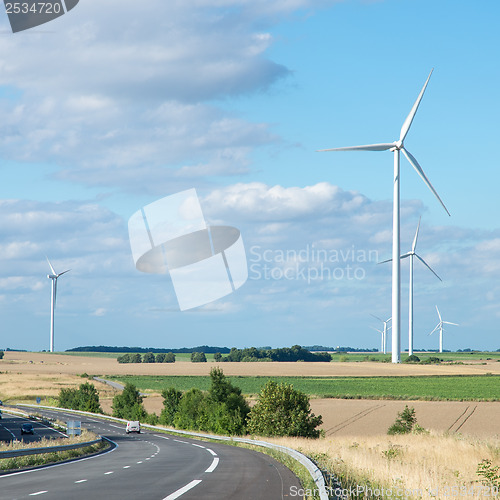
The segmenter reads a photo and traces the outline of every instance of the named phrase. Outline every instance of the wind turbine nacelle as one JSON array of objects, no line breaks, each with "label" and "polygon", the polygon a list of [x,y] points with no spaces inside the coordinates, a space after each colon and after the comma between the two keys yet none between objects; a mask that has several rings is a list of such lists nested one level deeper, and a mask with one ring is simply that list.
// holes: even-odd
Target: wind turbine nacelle
[{"label": "wind turbine nacelle", "polygon": [[48,275],[46,276],[50,279],[55,279],[58,277],[55,275]]}]

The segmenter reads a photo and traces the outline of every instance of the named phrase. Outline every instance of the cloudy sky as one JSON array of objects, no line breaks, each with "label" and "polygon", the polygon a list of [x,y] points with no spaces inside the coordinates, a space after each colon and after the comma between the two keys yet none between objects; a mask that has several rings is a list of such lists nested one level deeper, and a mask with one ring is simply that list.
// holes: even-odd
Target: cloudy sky
[{"label": "cloudy sky", "polygon": [[[427,336],[437,323],[436,304],[446,320],[461,324],[445,331],[445,348],[499,349],[500,253],[498,134],[500,67],[498,61],[500,4],[495,0],[343,0],[151,0],[141,3],[124,0],[81,0],[77,7],[57,20],[28,31],[12,34],[5,12],[0,13],[0,155],[0,285],[1,347],[37,350],[49,348],[50,281],[45,256],[49,256],[57,272],[72,269],[59,280],[56,316],[56,351],[82,345],[120,345],[175,347],[202,345],[245,346],[308,344],[379,347],[378,323],[370,315],[391,316],[391,266],[376,264],[391,255],[392,195],[392,155],[388,153],[316,153],[317,149],[394,141],[431,68],[435,70],[406,142],[452,214],[450,218],[406,161],[402,158],[402,251],[409,251],[420,216],[422,220],[418,251],[444,281],[440,282],[423,266],[415,265],[415,347],[437,348],[438,336]],[[180,312],[170,276],[141,273],[134,268],[127,227],[129,216],[155,200],[195,187],[207,222],[237,227],[241,232],[248,259],[249,280],[235,293],[202,307]],[[403,262],[403,348],[407,347],[408,262]]]}]

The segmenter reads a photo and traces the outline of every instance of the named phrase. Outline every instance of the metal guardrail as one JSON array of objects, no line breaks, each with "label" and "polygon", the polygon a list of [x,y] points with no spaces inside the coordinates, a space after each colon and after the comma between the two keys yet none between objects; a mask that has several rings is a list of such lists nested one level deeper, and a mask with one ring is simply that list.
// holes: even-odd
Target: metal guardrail
[{"label": "metal guardrail", "polygon": [[[155,426],[147,424],[141,424],[142,427],[152,429],[190,436],[223,441],[230,441],[237,442],[274,449],[290,456],[296,460],[308,470],[316,485],[318,494],[321,500],[327,500],[330,498],[327,491],[325,480],[321,471],[313,461],[306,456],[294,449],[266,442],[243,438],[224,436],[220,436],[181,430],[164,427]],[[53,410],[65,411],[123,423],[127,423],[127,420],[100,414],[96,414],[88,412],[63,408],[35,405],[23,404],[19,404],[15,406],[22,406],[43,408]]]},{"label": "metal guardrail", "polygon": [[23,456],[65,451],[82,448],[103,442],[104,438],[99,438],[99,439],[87,442],[80,443],[67,445],[63,445],[48,447],[33,448],[16,450],[6,451],[0,451],[0,459],[11,458]]}]

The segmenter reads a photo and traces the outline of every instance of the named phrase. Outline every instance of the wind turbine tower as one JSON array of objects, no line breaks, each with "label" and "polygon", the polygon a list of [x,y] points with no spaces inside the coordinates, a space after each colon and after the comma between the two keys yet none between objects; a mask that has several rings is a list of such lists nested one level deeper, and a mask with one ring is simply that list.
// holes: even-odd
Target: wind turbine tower
[{"label": "wind turbine tower", "polygon": [[436,309],[440,320],[438,324],[434,329],[429,335],[432,335],[435,331],[439,329],[439,352],[442,353],[443,351],[443,332],[444,328],[443,325],[446,324],[455,326],[459,326],[460,325],[451,322],[443,321],[437,305],[436,304]]},{"label": "wind turbine tower", "polygon": [[[416,247],[419,233],[419,229],[421,220],[419,219],[411,251],[401,256],[400,259],[409,258],[410,260],[409,294],[409,356],[413,355],[413,320],[414,316],[413,311],[413,287],[414,281],[413,277],[414,273],[413,271],[414,267],[414,256],[418,259],[441,281],[441,279],[433,269],[427,264],[423,258],[416,253]],[[389,262],[393,259],[389,259],[380,263],[384,263]]]},{"label": "wind turbine tower", "polygon": [[381,342],[382,347],[381,352],[384,354],[388,353],[387,352],[387,331],[392,327],[388,327],[388,323],[390,322],[392,318],[389,318],[385,321],[378,317],[372,314],[371,315],[371,316],[383,323],[383,331],[379,330],[375,328],[374,329],[382,334],[382,344]]},{"label": "wind turbine tower", "polygon": [[384,151],[389,150],[394,153],[393,201],[393,237],[392,260],[392,363],[401,363],[401,291],[400,246],[400,155],[401,151],[446,211],[450,215],[444,204],[417,161],[413,156],[404,146],[404,141],[408,133],[423,96],[432,73],[432,69],[425,83],[401,129],[399,139],[391,143],[383,143],[358,146],[324,149],[319,151]]},{"label": "wind turbine tower", "polygon": [[54,352],[54,319],[56,302],[57,284],[57,279],[64,274],[71,270],[67,270],[57,274],[53,267],[48,258],[47,257],[47,261],[49,265],[51,272],[47,277],[52,280],[51,306],[51,312],[50,335],[50,352]]}]

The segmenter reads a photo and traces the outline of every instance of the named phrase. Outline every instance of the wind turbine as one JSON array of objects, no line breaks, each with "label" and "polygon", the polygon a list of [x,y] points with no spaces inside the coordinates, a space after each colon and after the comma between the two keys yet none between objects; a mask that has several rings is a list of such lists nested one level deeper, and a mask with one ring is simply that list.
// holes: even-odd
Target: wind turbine
[{"label": "wind turbine", "polygon": [[385,355],[387,351],[386,347],[387,331],[392,327],[388,327],[388,323],[390,322],[392,318],[389,318],[385,321],[378,317],[372,314],[370,315],[383,323],[383,331],[379,330],[375,328],[374,329],[382,334],[382,346],[381,353],[382,351]]},{"label": "wind turbine", "polygon": [[401,151],[449,215],[451,215],[415,158],[404,146],[404,141],[408,133],[425,91],[433,70],[431,70],[427,79],[401,129],[399,139],[391,143],[385,143],[348,147],[324,149],[319,151],[382,151],[389,150],[394,153],[393,207],[393,238],[392,261],[392,363],[401,363],[401,298],[400,251],[400,151]]},{"label": "wind turbine", "polygon": [[429,335],[432,335],[435,331],[439,329],[440,334],[439,339],[439,352],[442,353],[443,351],[443,329],[444,331],[443,325],[446,324],[450,325],[459,326],[460,325],[451,322],[443,321],[437,305],[436,304],[436,309],[440,320],[438,324],[434,329]]},{"label": "wind turbine", "polygon": [[[419,232],[421,218],[419,218],[417,228],[413,242],[411,251],[405,254],[400,256],[400,260],[409,257],[410,259],[410,267],[409,290],[409,356],[413,355],[413,285],[413,279],[414,257],[418,258],[440,281],[442,281],[435,271],[427,264],[423,258],[416,253],[416,248]],[[384,261],[380,262],[381,264],[392,261],[392,258]]]},{"label": "wind turbine", "polygon": [[54,318],[56,301],[57,283],[57,279],[64,274],[71,270],[67,270],[57,274],[47,256],[47,261],[51,270],[51,274],[47,275],[48,278],[52,280],[51,306],[51,315],[50,338],[50,352],[54,352]]}]

